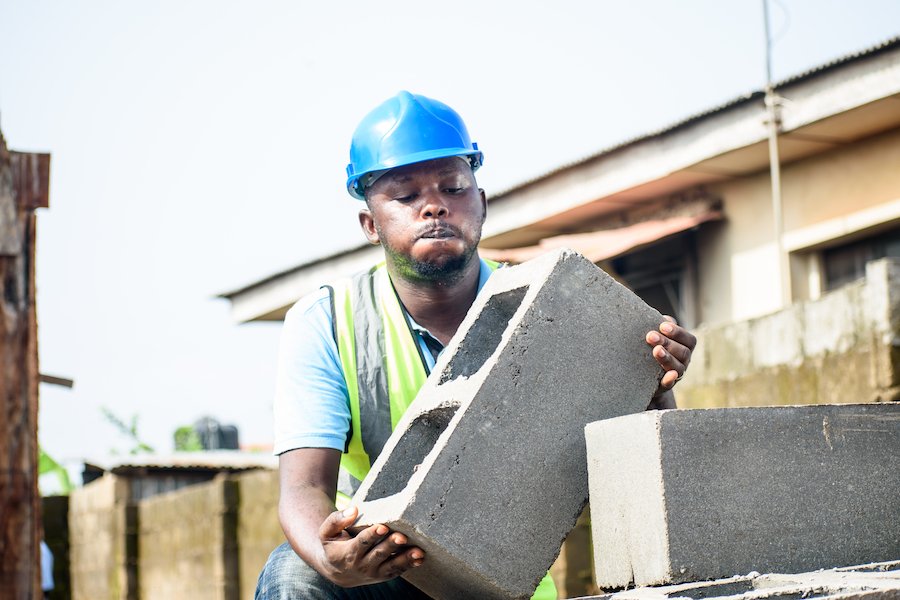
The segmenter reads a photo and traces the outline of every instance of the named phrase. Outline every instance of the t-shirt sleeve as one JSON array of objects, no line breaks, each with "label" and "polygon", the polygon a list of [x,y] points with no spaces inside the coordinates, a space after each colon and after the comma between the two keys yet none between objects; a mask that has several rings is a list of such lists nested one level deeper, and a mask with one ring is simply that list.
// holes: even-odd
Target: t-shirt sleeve
[{"label": "t-shirt sleeve", "polygon": [[274,451],[276,455],[298,448],[328,448],[344,450],[350,428],[350,412],[348,394],[332,329],[330,301],[327,290],[319,290],[297,302],[288,312],[285,319],[279,347],[274,408]]}]

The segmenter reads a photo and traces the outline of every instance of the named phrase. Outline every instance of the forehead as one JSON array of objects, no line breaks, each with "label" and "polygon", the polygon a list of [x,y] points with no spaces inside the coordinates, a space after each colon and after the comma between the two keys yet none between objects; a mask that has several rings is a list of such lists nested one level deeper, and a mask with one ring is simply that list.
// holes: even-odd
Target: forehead
[{"label": "forehead", "polygon": [[382,183],[401,183],[421,177],[442,177],[458,175],[467,175],[471,173],[471,168],[466,160],[460,157],[451,157],[431,160],[395,168],[384,174],[374,185]]}]

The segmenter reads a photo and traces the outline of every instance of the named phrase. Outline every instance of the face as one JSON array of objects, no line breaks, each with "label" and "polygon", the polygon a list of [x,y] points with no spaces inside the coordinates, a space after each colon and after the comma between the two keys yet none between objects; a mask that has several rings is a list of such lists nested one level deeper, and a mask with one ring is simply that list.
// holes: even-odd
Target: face
[{"label": "face", "polygon": [[379,178],[367,191],[367,208],[359,212],[360,223],[369,241],[383,245],[389,262],[399,275],[411,280],[452,281],[455,276],[460,275],[475,255],[486,213],[486,202],[483,190],[479,189],[471,169],[466,161],[457,157],[451,157],[395,168]]}]

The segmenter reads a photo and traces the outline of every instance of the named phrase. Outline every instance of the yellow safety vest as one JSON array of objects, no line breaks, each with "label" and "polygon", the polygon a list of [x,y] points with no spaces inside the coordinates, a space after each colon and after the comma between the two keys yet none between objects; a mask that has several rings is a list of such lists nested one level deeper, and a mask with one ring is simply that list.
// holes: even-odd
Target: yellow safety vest
[{"label": "yellow safety vest", "polygon": [[[428,375],[425,359],[410,325],[409,319],[396,294],[383,262],[367,271],[328,286],[331,300],[333,331],[348,392],[351,417],[351,432],[342,457],[338,488],[338,505],[345,505],[366,475],[404,413],[413,401]],[[558,595],[549,573],[540,584],[531,600],[554,600]],[[500,265],[492,261],[485,261],[493,271]]]}]

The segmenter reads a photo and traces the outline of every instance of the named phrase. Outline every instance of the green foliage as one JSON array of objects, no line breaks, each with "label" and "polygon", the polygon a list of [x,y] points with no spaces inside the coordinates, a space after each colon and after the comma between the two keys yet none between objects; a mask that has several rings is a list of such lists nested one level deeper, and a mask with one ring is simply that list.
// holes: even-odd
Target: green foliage
[{"label": "green foliage", "polygon": [[134,444],[128,453],[134,455],[141,453],[151,453],[155,452],[154,448],[142,441],[138,435],[138,414],[132,416],[130,425],[126,424],[124,420],[119,417],[108,408],[102,405],[101,411],[108,422],[114,426],[123,435],[131,440]]},{"label": "green foliage", "polygon": [[43,449],[39,447],[39,461],[38,470],[39,476],[47,474],[51,474],[55,475],[58,481],[62,495],[69,495],[73,488],[67,470],[46,453]]},{"label": "green foliage", "polygon": [[174,433],[175,451],[201,451],[203,448],[200,437],[194,427],[190,426],[182,426],[177,428]]}]

